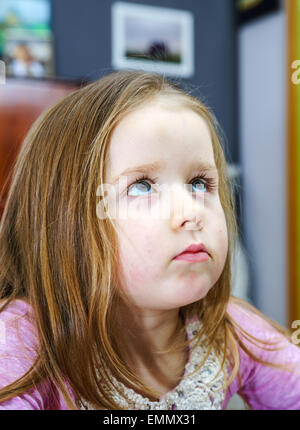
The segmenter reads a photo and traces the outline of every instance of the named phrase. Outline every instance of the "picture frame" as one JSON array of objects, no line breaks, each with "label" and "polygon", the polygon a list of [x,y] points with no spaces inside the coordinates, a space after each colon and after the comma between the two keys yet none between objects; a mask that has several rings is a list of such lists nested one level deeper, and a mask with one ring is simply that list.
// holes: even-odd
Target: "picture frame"
[{"label": "picture frame", "polygon": [[54,57],[54,47],[51,20],[52,5],[50,0],[2,0],[0,3],[0,57],[5,63],[7,76],[26,78],[50,78],[55,76]]},{"label": "picture frame", "polygon": [[238,24],[242,24],[248,22],[266,14],[276,11],[280,9],[280,0],[236,0],[236,7],[238,20]]},{"label": "picture frame", "polygon": [[136,3],[116,2],[112,6],[112,65],[114,69],[141,69],[145,71],[154,72],[182,78],[191,78],[194,74],[194,18],[192,13],[188,11],[169,8],[134,4]]},{"label": "picture frame", "polygon": [[7,76],[19,77],[42,78],[50,78],[55,76],[53,45],[53,41],[51,35],[46,35],[42,36],[25,30],[18,30],[12,29],[6,31],[4,35],[4,59],[6,66]]}]

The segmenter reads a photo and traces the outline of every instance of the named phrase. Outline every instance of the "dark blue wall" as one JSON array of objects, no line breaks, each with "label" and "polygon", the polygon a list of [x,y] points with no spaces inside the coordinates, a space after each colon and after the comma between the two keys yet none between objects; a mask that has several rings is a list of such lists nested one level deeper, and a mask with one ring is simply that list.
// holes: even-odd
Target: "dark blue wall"
[{"label": "dark blue wall", "polygon": [[[127,0],[128,2],[166,7],[191,11],[194,15],[195,31],[195,74],[192,79],[183,81],[198,86],[197,94],[202,95],[215,114],[225,134],[226,155],[229,162],[238,162],[237,131],[237,80],[236,57],[236,29],[234,0],[137,0],[133,1]],[[55,59],[57,77],[94,80],[111,71],[112,71],[111,56],[111,6],[114,0],[52,0],[52,25],[54,33]]]}]

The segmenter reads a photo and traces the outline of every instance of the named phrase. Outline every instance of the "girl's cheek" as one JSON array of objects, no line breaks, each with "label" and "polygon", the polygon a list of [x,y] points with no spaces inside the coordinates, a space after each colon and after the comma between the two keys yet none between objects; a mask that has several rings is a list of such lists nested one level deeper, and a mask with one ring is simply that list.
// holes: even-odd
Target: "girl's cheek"
[{"label": "girl's cheek", "polygon": [[227,227],[226,225],[222,228],[220,228],[218,234],[219,234],[220,242],[221,243],[224,254],[226,255],[228,250],[228,234]]},{"label": "girl's cheek", "polygon": [[146,221],[139,219],[135,220],[129,220],[127,221],[125,229],[130,235],[129,237],[133,237],[135,238],[137,243],[141,246],[143,245],[145,250],[145,248],[150,250],[152,245],[153,239],[153,226],[150,221]]},{"label": "girl's cheek", "polygon": [[153,270],[152,263],[150,258],[142,258],[135,254],[127,253],[123,255],[122,263],[120,269],[121,279],[121,283],[125,291],[131,292],[133,294],[139,294],[139,291],[143,291],[148,282],[152,280],[153,276]]}]

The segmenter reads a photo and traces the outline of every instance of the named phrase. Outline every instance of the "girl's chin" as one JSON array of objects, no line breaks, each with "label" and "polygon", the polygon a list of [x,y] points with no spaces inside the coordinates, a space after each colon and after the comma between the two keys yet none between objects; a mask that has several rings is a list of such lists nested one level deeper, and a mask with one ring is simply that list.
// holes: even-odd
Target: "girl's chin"
[{"label": "girl's chin", "polygon": [[210,288],[206,287],[208,288],[203,288],[199,289],[196,291],[189,291],[187,295],[187,293],[183,295],[179,296],[173,298],[172,302],[175,304],[174,301],[176,302],[177,306],[178,307],[182,307],[196,302],[203,299],[207,294],[209,292]]},{"label": "girl's chin", "polygon": [[[141,297],[133,297],[133,301],[136,307],[142,309],[164,310],[168,310],[177,309],[188,305],[196,302],[203,299],[207,294],[212,287],[208,283],[204,284],[192,282],[185,285],[177,284],[177,288],[171,288],[168,286],[162,286],[160,291],[156,291],[154,295]],[[159,294],[161,290],[165,294]]]},{"label": "girl's chin", "polygon": [[189,295],[185,297],[170,297],[169,299],[161,300],[156,303],[152,303],[152,307],[153,309],[162,310],[171,310],[178,309],[185,306],[192,304],[198,301],[204,299],[207,294],[209,290],[208,288],[206,291],[202,291],[201,293],[197,294]]}]

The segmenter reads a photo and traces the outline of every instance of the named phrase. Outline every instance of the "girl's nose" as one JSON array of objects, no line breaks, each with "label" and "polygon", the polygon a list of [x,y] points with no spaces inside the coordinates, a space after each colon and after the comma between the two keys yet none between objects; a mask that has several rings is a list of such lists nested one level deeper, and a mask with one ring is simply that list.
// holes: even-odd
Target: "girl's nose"
[{"label": "girl's nose", "polygon": [[198,230],[203,228],[204,216],[204,193],[192,193],[188,185],[184,189],[179,186],[172,190],[170,198],[171,200],[170,216],[170,220],[171,228],[175,230],[179,228],[184,228],[188,230]]}]

